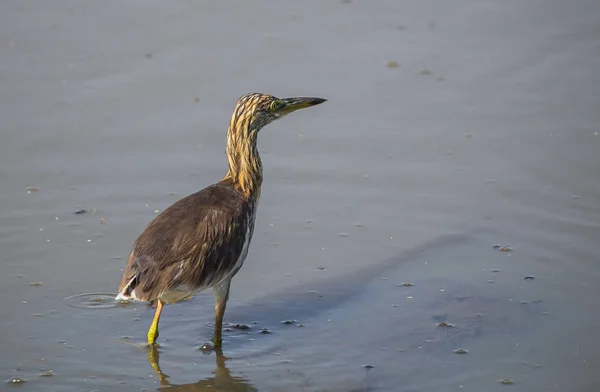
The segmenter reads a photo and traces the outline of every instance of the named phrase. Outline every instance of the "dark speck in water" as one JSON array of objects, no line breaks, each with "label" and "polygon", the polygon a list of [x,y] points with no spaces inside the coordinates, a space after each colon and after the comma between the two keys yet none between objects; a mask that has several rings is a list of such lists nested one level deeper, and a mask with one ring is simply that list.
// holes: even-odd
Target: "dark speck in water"
[{"label": "dark speck in water", "polygon": [[514,381],[513,381],[509,379],[504,379],[500,381],[500,383],[506,385],[510,385],[514,384]]},{"label": "dark speck in water", "polygon": [[79,209],[75,211],[74,214],[84,214],[88,212],[87,210],[83,209]]},{"label": "dark speck in water", "polygon": [[268,334],[272,333],[268,328],[264,328],[259,332],[262,334]]},{"label": "dark speck in water", "polygon": [[467,350],[463,349],[457,349],[453,351],[456,354],[466,354],[468,353]]},{"label": "dark speck in water", "polygon": [[200,350],[204,353],[209,353],[213,351],[214,350],[214,346],[210,343],[204,343],[200,348]]},{"label": "dark speck in water", "polygon": [[281,322],[282,324],[287,325],[295,324],[298,321],[294,320],[285,320]]},{"label": "dark speck in water", "polygon": [[451,324],[444,321],[441,322],[436,325],[443,328],[454,328],[454,325]]},{"label": "dark speck in water", "polygon": [[249,330],[251,327],[249,325],[245,324],[235,324],[233,327],[233,328],[241,330]]},{"label": "dark speck in water", "polygon": [[364,368],[368,369],[372,369],[375,367],[372,365],[364,365]]},{"label": "dark speck in water", "polygon": [[532,276],[527,276],[523,278],[525,279],[523,280],[533,280],[536,278]]},{"label": "dark speck in water", "polygon": [[396,286],[401,287],[408,287],[413,286],[413,283],[409,282],[404,282]]}]

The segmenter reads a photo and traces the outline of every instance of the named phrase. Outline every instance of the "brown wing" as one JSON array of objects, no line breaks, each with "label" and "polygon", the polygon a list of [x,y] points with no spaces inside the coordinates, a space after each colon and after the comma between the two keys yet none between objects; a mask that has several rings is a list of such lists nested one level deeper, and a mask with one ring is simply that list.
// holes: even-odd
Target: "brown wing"
[{"label": "brown wing", "polygon": [[178,201],[166,209],[153,220],[135,242],[120,283],[119,292],[126,297],[134,290],[136,299],[144,301],[151,301],[168,289],[182,284],[197,288],[210,287],[231,272],[242,253],[248,230],[252,231],[253,206],[238,192],[226,184],[217,183]]}]

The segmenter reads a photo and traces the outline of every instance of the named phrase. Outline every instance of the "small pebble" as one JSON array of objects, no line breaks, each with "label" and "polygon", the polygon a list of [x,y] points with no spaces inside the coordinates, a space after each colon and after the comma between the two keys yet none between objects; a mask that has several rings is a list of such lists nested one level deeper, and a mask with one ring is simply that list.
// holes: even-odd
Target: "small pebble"
[{"label": "small pebble", "polygon": [[104,225],[106,224],[106,219],[102,218],[101,217],[100,222],[103,226]]},{"label": "small pebble", "polygon": [[33,286],[39,286],[43,284],[41,282],[33,281],[35,282],[31,282],[30,285]]},{"label": "small pebble", "polygon": [[318,270],[322,271],[326,269],[325,267],[317,267]]},{"label": "small pebble", "polygon": [[16,376],[6,381],[8,384],[12,384],[16,385],[18,384],[22,384],[26,382],[26,380]]},{"label": "small pebble", "polygon": [[210,343],[204,343],[200,348],[200,350],[204,353],[209,353],[213,351],[214,350],[214,346]]},{"label": "small pebble", "polygon": [[199,97],[195,97],[194,100],[195,103],[199,103],[200,102],[200,98]]},{"label": "small pebble", "polygon": [[155,209],[154,212],[156,214],[158,214],[160,211],[161,210]]},{"label": "small pebble", "polygon": [[510,385],[514,384],[514,381],[513,381],[509,379],[504,379],[500,381],[500,383],[506,385]]},{"label": "small pebble", "polygon": [[455,326],[451,324],[446,322],[441,322],[437,324],[439,327],[448,328],[452,328]]},{"label": "small pebble", "polygon": [[233,328],[241,330],[249,330],[250,328],[251,327],[245,324],[235,324],[233,327]]},{"label": "small pebble", "polygon": [[396,61],[392,60],[390,61],[388,61],[387,66],[389,68],[397,68],[401,65]]},{"label": "small pebble", "polygon": [[409,282],[404,282],[396,286],[400,287],[405,286],[403,287],[408,287],[413,286],[413,283]]},{"label": "small pebble", "polygon": [[264,328],[259,332],[262,334],[271,334],[271,332],[268,328]]},{"label": "small pebble", "polygon": [[33,192],[37,192],[41,189],[37,187],[28,187],[26,190],[28,194],[35,193]]},{"label": "small pebble", "polygon": [[298,321],[294,320],[285,320],[281,322],[282,324],[287,325],[295,324]]},{"label": "small pebble", "polygon": [[432,75],[433,72],[429,69],[423,69],[420,71],[420,75]]},{"label": "small pebble", "polygon": [[467,351],[464,349],[457,349],[453,351],[455,354],[467,354]]},{"label": "small pebble", "polygon": [[303,324],[298,324],[295,326],[300,328],[306,326]]}]

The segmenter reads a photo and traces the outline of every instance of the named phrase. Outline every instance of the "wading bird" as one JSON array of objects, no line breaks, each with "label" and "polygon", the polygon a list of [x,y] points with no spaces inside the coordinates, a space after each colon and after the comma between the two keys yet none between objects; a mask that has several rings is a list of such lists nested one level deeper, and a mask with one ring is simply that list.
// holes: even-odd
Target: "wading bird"
[{"label": "wading bird", "polygon": [[212,288],[214,298],[215,322],[213,341],[216,348],[222,346],[222,324],[230,289],[231,280],[242,266],[247,255],[253,233],[263,177],[261,160],[257,148],[258,132],[266,125],[294,111],[323,103],[326,99],[301,97],[280,99],[271,95],[252,93],[241,96],[237,102],[228,127],[226,151],[229,168],[222,180],[175,202],[152,220],[135,242],[123,272],[116,299],[144,301],[156,305],[155,314],[147,335],[148,345],[154,345],[158,336],[158,325],[163,305],[180,302],[207,288]]}]

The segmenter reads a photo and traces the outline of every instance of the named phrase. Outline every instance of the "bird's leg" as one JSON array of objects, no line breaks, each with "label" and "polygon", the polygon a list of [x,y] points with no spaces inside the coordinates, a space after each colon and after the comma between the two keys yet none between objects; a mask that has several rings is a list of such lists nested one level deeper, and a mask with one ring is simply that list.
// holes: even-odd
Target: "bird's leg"
[{"label": "bird's leg", "polygon": [[213,342],[215,347],[221,347],[222,343],[222,327],[223,319],[229,295],[231,279],[227,279],[213,286],[213,293],[215,304],[215,326],[214,331]]},{"label": "bird's leg", "polygon": [[155,314],[151,325],[148,331],[147,340],[149,345],[154,345],[159,335],[158,329],[158,325],[163,305],[162,301],[159,298],[157,301],[157,306]]}]

